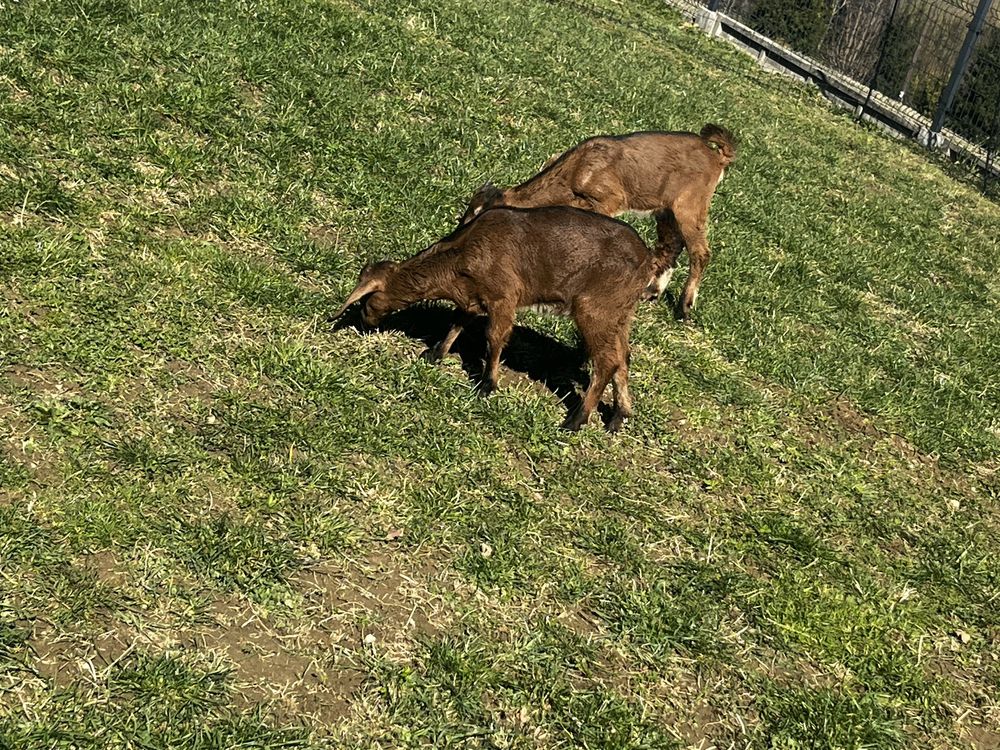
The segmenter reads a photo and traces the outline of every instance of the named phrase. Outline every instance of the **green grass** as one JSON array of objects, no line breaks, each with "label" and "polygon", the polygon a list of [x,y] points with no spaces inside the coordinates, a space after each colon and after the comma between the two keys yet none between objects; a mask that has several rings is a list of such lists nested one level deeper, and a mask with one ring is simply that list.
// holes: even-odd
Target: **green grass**
[{"label": "green grass", "polygon": [[[750,59],[702,36],[657,2],[280,1],[0,0],[0,748],[587,747],[992,748],[1000,741],[1000,510],[1000,377],[1000,208],[918,149],[857,125],[809,89],[759,71]],[[457,358],[432,367],[417,355],[447,325],[440,310],[425,306],[370,336],[330,320],[367,260],[407,257],[450,230],[470,193],[486,178],[504,186],[528,177],[551,155],[596,132],[699,128],[708,120],[732,127],[743,147],[712,205],[713,255],[692,327],[675,322],[669,304],[641,306],[632,335],[635,415],[622,434],[560,432],[562,394],[580,378],[571,323],[525,313],[497,394],[480,400]]]}]

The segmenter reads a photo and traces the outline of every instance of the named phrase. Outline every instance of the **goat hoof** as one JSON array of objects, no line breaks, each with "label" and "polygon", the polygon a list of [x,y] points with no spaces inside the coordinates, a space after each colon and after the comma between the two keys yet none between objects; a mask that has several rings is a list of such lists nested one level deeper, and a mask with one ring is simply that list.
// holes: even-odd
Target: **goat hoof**
[{"label": "goat hoof", "polygon": [[420,354],[420,358],[425,361],[431,363],[439,363],[443,357],[438,346],[428,348]]},{"label": "goat hoof", "polygon": [[573,413],[569,414],[561,425],[561,429],[569,431],[577,431],[581,429],[584,424],[584,420],[579,412],[574,411]]},{"label": "goat hoof", "polygon": [[496,391],[496,386],[492,383],[488,381],[481,381],[477,386],[477,392],[480,397],[486,398],[494,392]]},{"label": "goat hoof", "polygon": [[607,433],[617,433],[624,425],[627,419],[627,416],[623,414],[613,414],[606,426]]}]

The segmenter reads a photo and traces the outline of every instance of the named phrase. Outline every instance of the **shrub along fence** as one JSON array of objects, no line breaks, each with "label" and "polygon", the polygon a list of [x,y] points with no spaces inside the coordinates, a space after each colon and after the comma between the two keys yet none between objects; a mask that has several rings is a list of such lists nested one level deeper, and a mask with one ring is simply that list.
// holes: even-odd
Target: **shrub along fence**
[{"label": "shrub along fence", "polygon": [[668,0],[714,36],[725,37],[759,57],[760,63],[815,82],[832,98],[855,109],[858,117],[873,121],[949,154],[977,172],[988,195],[1000,196],[1000,14],[992,0],[706,0],[703,4],[684,0]]}]

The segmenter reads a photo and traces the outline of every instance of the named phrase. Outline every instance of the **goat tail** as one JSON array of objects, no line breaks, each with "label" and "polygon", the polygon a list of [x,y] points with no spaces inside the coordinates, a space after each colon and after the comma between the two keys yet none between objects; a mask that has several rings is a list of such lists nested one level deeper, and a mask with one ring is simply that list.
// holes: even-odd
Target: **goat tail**
[{"label": "goat tail", "polygon": [[700,136],[703,141],[708,147],[718,151],[724,167],[733,161],[736,155],[736,142],[731,132],[722,126],[708,122],[700,131]]}]

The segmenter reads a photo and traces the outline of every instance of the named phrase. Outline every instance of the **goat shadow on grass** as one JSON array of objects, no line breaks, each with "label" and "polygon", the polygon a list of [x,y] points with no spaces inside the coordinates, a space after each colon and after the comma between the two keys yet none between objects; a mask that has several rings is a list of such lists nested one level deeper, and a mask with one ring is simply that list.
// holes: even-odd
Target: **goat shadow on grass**
[{"label": "goat shadow on grass", "polygon": [[[508,343],[501,355],[501,364],[541,384],[556,396],[571,414],[581,404],[582,398],[580,394],[589,384],[589,375],[586,368],[588,357],[582,345],[571,346],[548,335],[520,325],[515,325]],[[443,307],[417,305],[386,316],[380,324],[377,330],[396,331],[421,342],[430,350],[443,339],[456,318],[454,310]],[[478,384],[482,382],[487,351],[485,330],[487,321],[484,315],[467,325],[452,347],[450,356],[458,355],[463,369],[473,383]],[[350,327],[362,331],[370,330],[364,325],[357,308],[343,315],[334,326],[334,331]],[[611,417],[611,408],[603,403],[597,408],[605,424]]]}]

